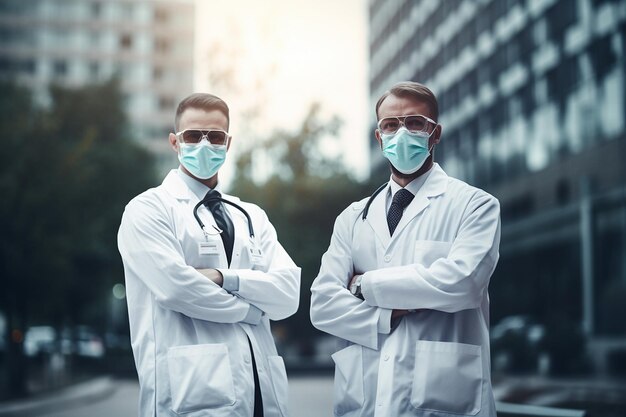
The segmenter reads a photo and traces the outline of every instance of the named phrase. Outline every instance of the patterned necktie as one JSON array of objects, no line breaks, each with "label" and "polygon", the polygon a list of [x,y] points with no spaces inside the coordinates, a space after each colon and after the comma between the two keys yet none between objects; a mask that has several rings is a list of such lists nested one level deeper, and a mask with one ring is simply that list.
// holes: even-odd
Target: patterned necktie
[{"label": "patterned necktie", "polygon": [[234,242],[234,227],[232,221],[229,216],[222,201],[216,199],[217,198],[221,198],[221,194],[215,190],[210,190],[206,195],[204,199],[205,200],[212,198],[214,199],[206,202],[205,205],[212,213],[217,225],[222,231],[220,235],[224,245],[228,263],[230,266]]},{"label": "patterned necktie", "polygon": [[403,214],[404,209],[410,204],[414,197],[412,193],[405,189],[399,189],[394,196],[390,207],[387,216],[387,221],[390,233],[392,236]]}]

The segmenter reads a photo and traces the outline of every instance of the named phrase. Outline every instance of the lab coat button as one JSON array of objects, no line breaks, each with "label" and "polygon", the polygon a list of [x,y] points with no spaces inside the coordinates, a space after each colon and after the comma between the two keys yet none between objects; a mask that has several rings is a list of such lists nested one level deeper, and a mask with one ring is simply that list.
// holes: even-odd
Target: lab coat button
[{"label": "lab coat button", "polygon": [[389,359],[389,355],[385,355],[384,357],[384,361],[388,361]]},{"label": "lab coat button", "polygon": [[250,358],[247,356],[244,357],[244,362],[246,363],[250,363]]},{"label": "lab coat button", "polygon": [[385,263],[386,262],[390,262],[391,258],[391,256],[390,255],[386,255],[384,258]]}]

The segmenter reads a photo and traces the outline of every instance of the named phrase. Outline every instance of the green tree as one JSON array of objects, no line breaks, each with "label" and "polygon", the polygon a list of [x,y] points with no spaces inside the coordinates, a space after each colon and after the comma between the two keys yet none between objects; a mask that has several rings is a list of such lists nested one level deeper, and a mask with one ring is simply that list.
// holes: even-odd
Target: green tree
[{"label": "green tree", "polygon": [[297,132],[276,131],[266,140],[260,141],[263,145],[262,150],[272,157],[274,172],[266,182],[260,185],[255,184],[253,168],[254,149],[241,153],[236,163],[237,171],[232,187],[233,194],[258,204],[265,210],[276,229],[281,243],[302,271],[300,306],[297,313],[279,324],[287,330],[288,343],[297,344],[300,355],[312,355],[314,338],[320,335],[312,326],[309,319],[310,287],[319,270],[321,257],[328,247],[335,217],[352,202],[369,194],[369,187],[354,180],[338,161],[321,156],[319,151],[320,141],[324,137],[337,135],[341,124],[339,119],[322,120],[319,115],[320,106],[313,104]]},{"label": "green tree", "polygon": [[45,109],[36,108],[31,102],[29,94],[11,84],[0,84],[0,132],[6,144],[1,155],[0,192],[3,197],[0,207],[0,263],[2,270],[3,290],[0,297],[0,309],[7,317],[9,328],[17,331],[9,339],[10,357],[7,363],[11,366],[9,378],[13,396],[24,394],[20,335],[29,325],[43,323],[59,327],[64,324],[90,324],[102,328],[107,316],[112,284],[124,280],[116,243],[116,234],[124,205],[135,195],[155,182],[151,156],[130,140],[117,81],[75,89],[56,87],[51,89],[52,105]]}]

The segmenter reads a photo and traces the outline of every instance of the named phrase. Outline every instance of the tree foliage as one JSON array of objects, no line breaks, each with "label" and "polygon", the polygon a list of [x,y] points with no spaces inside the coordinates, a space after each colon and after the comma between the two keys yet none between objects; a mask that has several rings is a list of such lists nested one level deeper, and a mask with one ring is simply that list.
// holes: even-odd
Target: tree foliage
[{"label": "tree foliage", "polygon": [[236,162],[237,174],[231,191],[242,199],[257,203],[265,210],[276,229],[281,243],[302,271],[300,307],[295,315],[280,324],[287,326],[290,342],[299,344],[300,354],[309,355],[313,353],[312,342],[317,333],[309,321],[310,287],[319,270],[321,257],[328,247],[335,219],[351,202],[362,198],[369,193],[369,186],[353,180],[338,161],[321,156],[319,149],[320,140],[328,136],[336,136],[341,124],[337,118],[322,120],[319,114],[319,106],[313,105],[297,132],[277,131],[264,141],[261,150],[271,156],[273,173],[263,184],[259,185],[254,182],[253,164],[254,154],[259,149],[253,149],[242,153]]},{"label": "tree foliage", "polygon": [[117,251],[116,234],[124,205],[135,195],[154,182],[152,160],[148,153],[129,140],[121,96],[116,81],[75,89],[51,88],[52,105],[44,109],[34,106],[28,92],[8,83],[0,84],[0,135],[6,143],[0,156],[0,193],[3,197],[0,203],[0,264],[3,288],[0,297],[0,311],[6,315],[10,329],[23,330],[31,324],[90,324],[101,327],[107,316],[112,284],[123,280],[121,264]]}]

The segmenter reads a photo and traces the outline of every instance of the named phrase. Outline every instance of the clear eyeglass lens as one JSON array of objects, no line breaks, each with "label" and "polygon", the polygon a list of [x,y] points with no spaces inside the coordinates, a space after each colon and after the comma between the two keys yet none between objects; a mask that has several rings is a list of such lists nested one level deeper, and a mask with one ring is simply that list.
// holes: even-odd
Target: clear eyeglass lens
[{"label": "clear eyeglass lens", "polygon": [[411,133],[424,132],[428,131],[429,121],[424,116],[418,115],[413,116],[399,117],[390,117],[382,119],[379,123],[379,128],[383,133],[388,134],[396,133],[403,124]]},{"label": "clear eyeglass lens", "polygon": [[413,132],[413,133],[426,131],[428,127],[428,122],[426,118],[422,116],[410,116],[405,118],[404,123],[408,131]]}]

